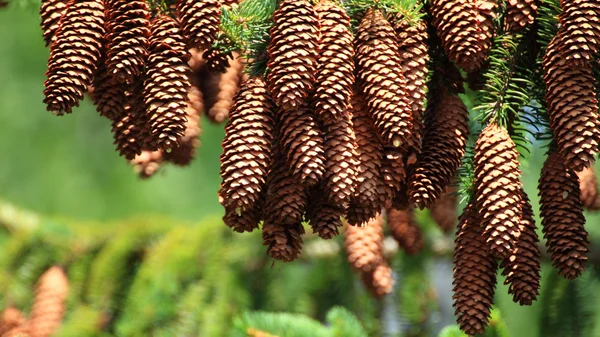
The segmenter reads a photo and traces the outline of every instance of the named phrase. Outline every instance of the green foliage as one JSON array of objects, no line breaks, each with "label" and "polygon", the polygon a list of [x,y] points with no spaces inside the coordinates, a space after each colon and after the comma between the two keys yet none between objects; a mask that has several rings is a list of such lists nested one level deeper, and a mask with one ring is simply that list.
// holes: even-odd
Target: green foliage
[{"label": "green foliage", "polygon": [[350,312],[346,309],[342,307],[334,307],[328,312],[327,317],[327,321],[330,325],[331,335],[333,337],[365,337],[368,335],[356,317]]},{"label": "green foliage", "polygon": [[444,328],[438,335],[438,337],[468,337],[466,334],[461,331],[458,325],[452,325]]}]

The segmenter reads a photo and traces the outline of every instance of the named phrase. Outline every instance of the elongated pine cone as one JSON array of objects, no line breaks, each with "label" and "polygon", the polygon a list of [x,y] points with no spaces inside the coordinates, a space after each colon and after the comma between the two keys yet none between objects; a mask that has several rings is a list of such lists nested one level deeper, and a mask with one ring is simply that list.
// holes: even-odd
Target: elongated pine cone
[{"label": "elongated pine cone", "polygon": [[66,310],[66,300],[68,295],[69,287],[67,277],[63,269],[57,266],[53,266],[41,275],[36,286],[34,298],[30,315],[29,326],[29,335],[37,337],[48,337],[58,330],[60,326]]},{"label": "elongated pine cone", "polygon": [[60,26],[60,21],[67,9],[69,1],[67,0],[42,0],[40,8],[41,25],[43,36],[46,46],[50,46],[56,39],[56,33]]},{"label": "elongated pine cone", "polygon": [[117,117],[112,120],[112,131],[114,139],[114,143],[120,155],[124,157],[128,160],[132,160],[142,152],[142,144],[143,140],[139,138],[141,134],[140,126],[138,123],[137,117],[131,106],[127,106],[125,113],[122,117]]},{"label": "elongated pine cone", "polygon": [[417,254],[421,252],[424,246],[424,239],[421,230],[414,220],[413,208],[408,208],[399,210],[391,208],[387,208],[387,220],[391,235],[399,245],[400,247],[406,254],[411,255]]},{"label": "elongated pine cone", "polygon": [[186,125],[184,135],[179,146],[174,148],[171,152],[164,153],[164,159],[178,166],[186,166],[190,164],[195,157],[198,146],[199,148],[200,142],[199,137],[202,131],[201,124],[201,116],[202,110],[197,109],[197,104],[193,104],[195,99],[192,87],[188,92],[188,105],[186,111]]},{"label": "elongated pine cone", "polygon": [[126,87],[122,84],[118,82],[109,75],[102,59],[98,66],[94,77],[93,84],[92,100],[99,114],[111,120],[122,118],[124,114],[125,107],[127,102]]},{"label": "elongated pine cone", "polygon": [[469,119],[468,110],[458,95],[445,88],[431,94],[428,106],[425,115],[425,132],[421,154],[409,179],[408,190],[411,204],[422,209],[431,207],[435,202],[446,190],[455,176],[465,152],[469,133]]},{"label": "elongated pine cone", "polygon": [[152,150],[144,150],[132,160],[131,163],[134,167],[134,171],[138,174],[139,177],[143,179],[147,179],[151,177],[155,174],[162,168],[164,160],[164,154],[162,150],[150,151]]},{"label": "elongated pine cone", "polygon": [[522,189],[522,213],[519,228],[520,226],[521,235],[517,244],[516,248],[508,258],[503,259],[500,267],[503,268],[502,275],[506,276],[505,284],[509,286],[509,294],[513,294],[513,301],[522,305],[531,305],[537,298],[539,294],[540,278],[540,251],[538,247],[539,240],[536,231],[535,221],[533,217],[533,211],[526,193]]},{"label": "elongated pine cone", "polygon": [[600,49],[600,3],[595,0],[562,0],[561,5],[563,10],[559,17],[561,25],[558,35],[561,40],[561,45],[564,46],[565,60],[577,66],[589,65],[597,56]]},{"label": "elongated pine cone", "polygon": [[318,55],[317,51],[319,36],[317,15],[309,1],[305,0],[283,0],[280,4],[278,9],[273,16],[274,24],[270,32],[271,39],[268,49],[269,56],[267,80],[269,89],[277,106],[286,111],[299,109],[302,104],[307,98],[314,86]]},{"label": "elongated pine cone", "polygon": [[555,152],[549,155],[543,166],[539,182],[540,210],[544,235],[546,239],[546,246],[550,255],[553,266],[558,269],[559,274],[569,279],[576,279],[585,269],[589,242],[587,238],[588,234],[584,227],[585,219],[583,212],[583,207],[580,197],[579,183],[577,176],[573,170],[566,167],[560,155]]},{"label": "elongated pine cone", "polygon": [[431,4],[431,14],[433,18],[432,22],[441,41],[444,49],[451,61],[469,73],[480,69],[484,64],[492,44],[493,28],[495,17],[494,13],[498,5],[495,0],[433,0]]},{"label": "elongated pine cone", "polygon": [[398,52],[399,48],[394,30],[379,10],[370,8],[362,19],[356,35],[356,48],[357,82],[363,95],[366,106],[383,141],[392,147],[400,147],[409,139],[412,127],[412,113],[406,93],[406,80],[401,72],[402,68]]},{"label": "elongated pine cone", "polygon": [[[236,232],[242,233],[245,232],[251,232],[255,229],[259,228],[259,224],[262,218],[264,202],[264,195],[267,194],[263,192],[255,203],[251,207],[240,213],[237,213],[235,208],[226,208],[224,218],[223,216],[223,221],[227,226],[231,228]],[[225,199],[222,197],[223,190],[219,190],[219,200],[222,205]]]},{"label": "elongated pine cone", "polygon": [[186,123],[186,113],[188,98],[188,89],[190,85],[188,78],[189,67],[187,63],[188,53],[179,28],[177,22],[167,15],[159,15],[152,20],[152,35],[150,41],[150,51],[143,95],[149,119],[153,141],[157,147],[167,152],[178,146],[184,134]]},{"label": "elongated pine cone", "polygon": [[463,211],[459,221],[459,226],[455,240],[454,257],[453,288],[453,305],[460,329],[468,335],[483,333],[489,322],[490,311],[494,298],[496,283],[497,262],[494,257],[489,254],[476,209],[474,203],[470,202]]},{"label": "elongated pine cone", "polygon": [[271,159],[271,151],[274,127],[273,114],[273,105],[264,80],[259,77],[252,77],[243,83],[241,90],[235,97],[230,113],[230,118],[225,128],[225,136],[222,143],[223,151],[221,155],[221,171],[223,195],[225,208],[238,209],[242,211],[253,206],[264,188]]},{"label": "elongated pine cone", "polygon": [[319,186],[311,191],[306,211],[306,219],[309,223],[314,233],[318,234],[320,238],[328,240],[331,239],[339,234],[339,228],[343,226],[342,217],[344,216],[345,212],[344,208],[337,204],[327,199],[322,187]]},{"label": "elongated pine cone", "polygon": [[595,82],[591,65],[574,68],[565,60],[564,53],[560,52],[566,48],[561,42],[560,37],[555,37],[548,47],[542,63],[544,74],[544,80],[546,84],[546,99],[548,103],[548,112],[550,123],[559,152],[565,161],[567,166],[576,171],[580,171],[594,163],[600,141],[600,128]]},{"label": "elongated pine cone", "polygon": [[600,198],[598,192],[598,184],[594,168],[595,167],[591,166],[586,168],[580,172],[577,172],[577,176],[578,175],[581,193],[581,199],[583,204],[586,209],[594,211],[600,210]]},{"label": "elongated pine cone", "polygon": [[354,82],[354,58],[353,37],[350,27],[350,19],[343,8],[329,1],[322,1],[315,7],[319,20],[321,37],[319,47],[319,53],[315,92],[313,96],[313,110],[323,123],[329,122],[329,124],[348,115],[350,101],[352,94],[352,86]]},{"label": "elongated pine cone", "polygon": [[71,113],[73,107],[78,106],[79,102],[92,84],[93,79],[101,53],[104,34],[104,9],[103,2],[99,0],[84,0],[71,3],[61,21],[61,25],[56,34],[56,41],[51,45],[44,91],[45,98],[44,102],[47,106],[47,110],[52,112],[56,115],[62,115],[66,113]]},{"label": "elongated pine cone", "polygon": [[371,271],[384,261],[383,252],[383,241],[384,237],[383,222],[383,218],[380,214],[364,226],[355,226],[347,224],[344,228],[344,243],[349,262],[355,269],[363,272],[367,272]]},{"label": "elongated pine cone", "polygon": [[392,292],[395,284],[393,277],[393,271],[389,264],[385,261],[381,262],[375,268],[369,271],[365,272],[361,272],[361,279],[365,287],[369,292],[373,296],[377,298],[382,298]]},{"label": "elongated pine cone", "polygon": [[187,41],[190,48],[196,48],[200,50],[205,50],[212,46],[216,38],[219,31],[221,10],[220,0],[204,0],[200,1],[194,0],[177,0],[176,4],[184,36]]},{"label": "elongated pine cone", "polygon": [[384,146],[381,167],[381,177],[385,185],[386,193],[379,195],[383,198],[382,201],[383,204],[390,203],[391,201],[402,188],[406,181],[406,170],[404,156],[404,152],[402,149],[389,146]]},{"label": "elongated pine cone", "polygon": [[122,83],[132,84],[134,80],[143,74],[144,69],[148,55],[150,28],[150,8],[145,0],[108,0],[107,3],[107,56],[106,64],[109,74],[118,81]]},{"label": "elongated pine cone", "polygon": [[516,32],[521,31],[529,25],[533,24],[537,13],[537,6],[535,0],[508,0],[506,4],[506,24],[509,31]]},{"label": "elongated pine cone", "polygon": [[13,307],[6,307],[0,315],[0,336],[7,336],[9,332],[12,332],[13,330],[23,326],[26,321],[26,317],[22,313],[21,311]]},{"label": "elongated pine cone", "polygon": [[207,116],[209,120],[215,123],[220,123],[225,122],[229,115],[229,111],[233,102],[235,96],[240,88],[240,84],[243,74],[243,64],[240,58],[235,58],[228,63],[229,65],[225,72],[219,76],[215,88],[219,90],[214,99],[214,104],[208,109]]},{"label": "elongated pine cone", "polygon": [[223,52],[216,48],[211,47],[204,52],[203,57],[206,63],[207,70],[213,73],[221,73],[225,72],[230,63],[230,59],[232,59],[232,54]]},{"label": "elongated pine cone", "polygon": [[442,231],[449,234],[455,227],[457,222],[457,214],[458,198],[456,194],[457,188],[453,186],[450,186],[443,195],[439,197],[430,209],[432,218]]}]

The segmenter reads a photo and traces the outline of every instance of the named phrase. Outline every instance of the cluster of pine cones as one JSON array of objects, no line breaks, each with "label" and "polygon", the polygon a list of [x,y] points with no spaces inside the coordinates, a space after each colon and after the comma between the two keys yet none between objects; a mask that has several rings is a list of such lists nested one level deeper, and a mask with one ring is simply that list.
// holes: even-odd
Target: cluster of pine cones
[{"label": "cluster of pine cones", "polygon": [[69,286],[67,277],[63,269],[57,266],[53,266],[44,273],[40,277],[35,288],[35,294],[29,317],[24,316],[22,312],[15,308],[10,306],[0,313],[0,336],[7,337],[51,337],[60,327],[66,311],[66,302],[69,290]]}]

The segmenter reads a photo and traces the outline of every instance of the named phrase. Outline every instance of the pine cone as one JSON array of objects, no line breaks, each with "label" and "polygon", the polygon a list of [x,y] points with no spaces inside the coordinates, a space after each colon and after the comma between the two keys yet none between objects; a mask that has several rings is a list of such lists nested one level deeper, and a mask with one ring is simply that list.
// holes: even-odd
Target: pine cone
[{"label": "pine cone", "polygon": [[561,40],[560,44],[564,47],[565,59],[567,62],[580,67],[585,65],[589,65],[597,56],[600,49],[600,4],[595,0],[562,0],[561,5],[563,10],[559,17],[561,25],[558,35]]},{"label": "pine cone", "polygon": [[579,183],[577,176],[573,170],[566,167],[564,162],[559,154],[555,152],[549,155],[543,166],[539,182],[540,210],[544,235],[546,239],[546,246],[550,254],[553,266],[558,269],[560,274],[569,279],[575,279],[584,271],[586,262],[589,242],[587,237],[588,233],[584,228],[585,220],[583,213],[583,207],[580,197]]},{"label": "pine cone", "polygon": [[40,8],[41,26],[46,47],[50,46],[56,39],[56,33],[60,26],[60,21],[67,9],[69,1],[67,0],[42,0]]},{"label": "pine cone", "polygon": [[600,210],[600,198],[598,194],[598,185],[594,167],[590,166],[591,167],[586,168],[580,172],[577,172],[577,176],[578,175],[581,193],[581,198],[582,202],[586,209],[594,211]]},{"label": "pine cone", "polygon": [[65,304],[68,295],[69,287],[67,276],[61,267],[54,266],[49,269],[40,277],[36,286],[34,298],[30,315],[29,328],[29,335],[36,337],[50,337],[60,326],[66,310]]},{"label": "pine cone", "polygon": [[444,49],[450,60],[469,73],[477,70],[482,67],[487,58],[487,54],[491,47],[493,34],[493,25],[497,4],[495,0],[433,0],[431,4],[431,14],[433,18],[432,22],[441,41]]},{"label": "pine cone", "polygon": [[387,220],[390,230],[392,236],[407,255],[414,255],[420,253],[424,246],[424,242],[423,235],[418,225],[414,220],[413,208],[408,208],[400,210],[389,208],[387,210]]},{"label": "pine cone", "polygon": [[188,92],[188,99],[186,113],[186,126],[184,135],[179,146],[175,148],[169,153],[164,153],[164,159],[178,166],[188,166],[194,158],[197,150],[200,144],[200,140],[198,138],[202,131],[201,124],[201,111],[196,108],[199,103],[193,103],[199,97],[194,95],[194,90],[191,86]]},{"label": "pine cone", "polygon": [[497,261],[489,254],[475,206],[472,201],[465,208],[459,220],[459,226],[455,240],[454,257],[453,290],[453,305],[460,329],[468,335],[483,333],[489,322],[490,310],[493,303],[496,281]]},{"label": "pine cone", "polygon": [[280,4],[278,9],[273,16],[274,24],[270,32],[271,40],[268,48],[269,58],[268,65],[269,71],[267,78],[269,89],[277,106],[286,111],[298,110],[302,104],[312,90],[314,85],[317,67],[318,28],[318,18],[310,2],[306,0],[283,0]]},{"label": "pine cone", "polygon": [[506,18],[506,23],[508,31],[516,32],[521,31],[529,25],[533,24],[537,13],[537,6],[535,0],[508,0],[506,10],[507,11]]},{"label": "pine cone", "polygon": [[94,78],[93,83],[94,90],[91,96],[96,108],[100,115],[112,120],[118,119],[124,117],[124,108],[127,102],[126,87],[115,80],[108,74],[103,57],[98,65]]},{"label": "pine cone", "polygon": [[152,36],[150,40],[150,55],[148,59],[148,69],[146,73],[143,96],[147,109],[146,113],[149,117],[153,142],[159,148],[168,152],[179,145],[184,134],[186,122],[187,94],[190,85],[187,75],[189,68],[186,60],[188,53],[176,21],[168,16],[164,15],[159,15],[152,20]]},{"label": "pine cone", "polygon": [[425,115],[425,133],[423,141],[422,152],[409,179],[408,190],[411,203],[422,209],[431,207],[435,202],[446,190],[455,176],[465,152],[469,130],[468,124],[469,120],[468,110],[459,97],[448,89],[443,89],[432,92]]},{"label": "pine cone", "polygon": [[278,129],[280,133],[280,139],[282,147],[287,159],[287,165],[300,182],[308,187],[313,186],[320,181],[325,171],[325,163],[323,143],[323,135],[316,122],[315,118],[312,114],[308,105],[304,104],[300,109],[293,111],[279,112],[279,121]]},{"label": "pine cone", "polygon": [[386,193],[379,196],[383,198],[381,203],[389,203],[402,188],[406,180],[406,171],[404,163],[404,151],[401,149],[388,146],[384,146],[381,167],[381,176],[386,186]]},{"label": "pine cone", "polygon": [[26,317],[22,313],[21,311],[13,307],[6,307],[2,312],[0,316],[0,336],[7,336],[8,332],[20,327],[24,325],[26,321]]},{"label": "pine cone", "polygon": [[339,234],[339,230],[338,228],[343,226],[342,217],[344,214],[344,208],[328,200],[325,196],[324,188],[316,188],[311,191],[306,213],[306,219],[310,224],[314,233],[318,234],[320,238],[328,240],[331,239]]},{"label": "pine cone", "polygon": [[412,113],[406,93],[406,80],[402,72],[402,67],[398,53],[399,48],[394,30],[378,9],[370,8],[363,18],[357,31],[356,43],[357,82],[364,97],[366,106],[383,141],[392,147],[399,147],[409,139],[412,126]]},{"label": "pine cone", "polygon": [[[258,200],[249,208],[238,214],[235,208],[226,208],[224,218],[223,216],[223,221],[227,226],[231,228],[236,232],[242,233],[245,232],[251,232],[255,229],[259,228],[259,224],[262,218],[264,202],[264,193],[261,193]],[[219,200],[221,204],[224,204],[223,191],[222,189],[219,193]]]},{"label": "pine cone", "polygon": [[565,161],[567,166],[576,171],[580,171],[592,164],[598,151],[598,146],[600,142],[600,127],[595,82],[591,65],[587,65],[574,69],[565,59],[565,55],[560,51],[567,47],[556,36],[548,47],[542,63],[544,74],[544,80],[546,84],[546,99],[548,103],[548,112],[550,123],[559,152]]},{"label": "pine cone", "polygon": [[352,86],[354,82],[354,59],[353,37],[350,27],[350,19],[344,9],[330,1],[326,0],[319,3],[315,9],[319,17],[320,31],[321,37],[319,47],[318,69],[316,75],[316,88],[313,97],[313,111],[320,118],[321,122],[331,124],[347,115],[352,94]]},{"label": "pine cone", "polygon": [[456,193],[457,191],[456,187],[450,186],[443,195],[439,197],[430,209],[431,214],[435,223],[439,226],[442,231],[446,233],[450,233],[455,227],[457,222],[457,208],[458,202]]},{"label": "pine cone", "polygon": [[225,128],[225,137],[222,142],[223,152],[221,156],[221,176],[223,180],[222,187],[224,194],[226,208],[238,209],[243,211],[247,208],[251,208],[258,198],[265,185],[271,158],[271,151],[273,136],[272,102],[263,79],[259,77],[252,77],[243,84],[241,89],[234,99],[230,114],[231,116]]},{"label": "pine cone", "polygon": [[106,62],[109,74],[119,82],[124,83],[131,84],[143,73],[148,53],[150,29],[150,9],[145,0],[106,0],[107,8],[107,33],[106,37],[107,41],[107,58]]},{"label": "pine cone", "polygon": [[388,294],[392,293],[395,283],[393,277],[393,273],[392,269],[387,262],[384,261],[376,266],[373,270],[366,272],[361,272],[361,279],[365,287],[374,297],[378,298],[382,298]]},{"label": "pine cone", "polygon": [[132,111],[132,107],[127,105],[125,114],[121,117],[118,117],[112,120],[112,131],[114,139],[114,143],[119,154],[129,160],[133,160],[136,156],[141,154],[142,150],[142,144],[143,140],[140,139],[141,132],[137,117]]},{"label": "pine cone", "polygon": [[226,121],[230,109],[234,98],[238,91],[243,73],[243,68],[244,66],[240,58],[235,58],[228,63],[229,65],[225,72],[218,77],[218,81],[215,85],[215,87],[218,91],[214,98],[214,103],[208,110],[207,116],[209,120],[215,123],[221,123]]},{"label": "pine cone", "polygon": [[177,0],[176,3],[182,27],[183,33],[187,41],[190,48],[196,48],[200,50],[205,50],[212,46],[216,38],[219,31],[220,22],[221,6],[219,0],[204,0],[200,1],[194,0]]},{"label": "pine cone", "polygon": [[79,102],[92,84],[93,77],[100,59],[104,33],[104,7],[101,0],[84,0],[71,3],[69,7],[61,20],[61,26],[56,35],[56,40],[51,47],[44,93],[45,97],[44,102],[47,106],[47,110],[52,112],[56,115],[62,115],[66,113],[71,113],[73,107],[78,106]]},{"label": "pine cone", "polygon": [[350,225],[347,224],[344,228],[344,235],[345,233],[344,243],[349,263],[357,270],[364,272],[368,272],[373,270],[384,261],[383,252],[383,241],[384,237],[383,224],[383,219],[380,214],[363,227]]},{"label": "pine cone", "polygon": [[213,73],[224,73],[227,69],[229,65],[230,61],[233,57],[232,53],[226,53],[216,48],[211,47],[204,52],[203,57],[206,63],[205,64],[207,70]]},{"label": "pine cone", "polygon": [[536,231],[535,221],[533,217],[533,211],[527,195],[524,190],[521,190],[522,208],[521,220],[519,225],[521,234],[518,242],[516,248],[509,257],[503,260],[501,266],[504,269],[502,275],[507,276],[504,284],[509,285],[509,294],[513,294],[513,301],[522,305],[531,305],[536,300],[539,293],[540,275],[540,251],[538,247],[539,240]]},{"label": "pine cone", "polygon": [[163,157],[163,151],[159,150],[153,151],[148,150],[144,150],[132,160],[131,163],[134,167],[134,171],[138,174],[140,178],[145,179],[152,177],[155,174],[162,168],[164,158]]}]

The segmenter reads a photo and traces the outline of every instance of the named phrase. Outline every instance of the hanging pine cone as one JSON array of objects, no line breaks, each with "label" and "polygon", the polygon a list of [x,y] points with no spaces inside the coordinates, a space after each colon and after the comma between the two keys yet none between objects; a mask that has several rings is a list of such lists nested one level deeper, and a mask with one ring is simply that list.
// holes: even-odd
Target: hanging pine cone
[{"label": "hanging pine cone", "polygon": [[225,137],[222,144],[223,150],[221,157],[221,171],[223,195],[225,199],[224,207],[243,211],[247,208],[251,208],[258,198],[265,185],[271,158],[271,151],[273,136],[273,121],[272,114],[273,106],[264,81],[261,77],[252,77],[244,82],[241,89],[234,99],[234,104],[231,108],[230,118],[225,128]]},{"label": "hanging pine cone", "polygon": [[400,147],[409,139],[412,126],[412,113],[406,93],[406,80],[403,75],[398,50],[399,49],[394,30],[378,9],[370,8],[363,18],[357,31],[356,42],[357,82],[364,97],[367,109],[372,117],[380,135],[383,141],[394,147]]},{"label": "hanging pine cone", "polygon": [[505,284],[509,286],[509,294],[513,294],[513,301],[522,305],[531,305],[536,300],[539,293],[540,277],[540,251],[538,247],[539,240],[536,231],[535,221],[533,217],[533,211],[526,193],[523,189],[521,192],[522,206],[522,213],[519,225],[521,234],[519,240],[515,249],[510,256],[502,261],[501,268],[503,268],[502,275],[506,276]]},{"label": "hanging pine cone", "polygon": [[546,84],[546,99],[548,103],[548,112],[550,123],[559,152],[565,161],[567,166],[576,171],[580,171],[592,164],[598,151],[598,146],[600,142],[600,127],[595,82],[591,65],[575,68],[571,67],[561,51],[566,48],[559,37],[555,37],[548,47],[542,63],[544,74],[544,80]]},{"label": "hanging pine cone", "polygon": [[26,321],[26,317],[22,313],[21,311],[13,307],[6,307],[0,315],[0,336],[7,336],[9,332],[10,332],[24,325]]},{"label": "hanging pine cone", "polygon": [[598,185],[594,167],[590,166],[581,171],[577,173],[579,180],[580,187],[581,193],[581,199],[583,204],[586,209],[594,211],[600,210],[600,198],[598,194]]},{"label": "hanging pine cone", "polygon": [[126,87],[112,78],[107,72],[106,66],[105,66],[102,58],[95,73],[93,84],[94,89],[91,96],[97,111],[100,115],[112,120],[123,118],[124,112],[124,108],[127,102]]},{"label": "hanging pine cone", "polygon": [[398,192],[402,189],[406,179],[406,169],[404,163],[404,151],[401,149],[388,146],[384,146],[381,167],[381,176],[389,192],[385,193],[385,196],[382,202],[388,202],[393,199]]},{"label": "hanging pine cone", "polygon": [[56,33],[60,26],[60,21],[62,17],[66,11],[68,4],[69,0],[42,0],[40,8],[41,26],[45,43],[47,47],[51,45],[56,39]]},{"label": "hanging pine cone", "polygon": [[54,334],[60,326],[66,310],[65,304],[68,294],[69,286],[66,274],[61,267],[53,266],[44,273],[39,279],[36,288],[28,325],[29,335],[37,337],[48,337]]},{"label": "hanging pine cone", "polygon": [[298,110],[312,90],[314,85],[317,66],[318,28],[318,18],[310,2],[306,0],[283,0],[273,15],[274,24],[270,32],[271,40],[268,48],[269,58],[268,65],[269,71],[267,78],[269,89],[277,106],[285,110]]},{"label": "hanging pine cone", "polygon": [[365,287],[369,292],[373,296],[377,298],[382,298],[392,292],[395,284],[393,277],[393,273],[392,269],[387,262],[384,261],[371,270],[366,272],[361,272],[361,279]]},{"label": "hanging pine cone", "polygon": [[595,0],[562,0],[561,5],[563,10],[559,18],[562,25],[558,33],[561,46],[564,46],[565,60],[579,67],[590,64],[597,56],[600,49],[600,4]]},{"label": "hanging pine cone", "polygon": [[450,186],[443,195],[439,197],[430,209],[432,217],[435,222],[443,232],[450,233],[455,228],[457,221],[457,211],[458,199],[456,194],[457,190],[455,186]]},{"label": "hanging pine cone", "polygon": [[209,120],[215,123],[221,123],[226,121],[230,109],[234,98],[238,91],[243,73],[244,66],[240,58],[237,57],[229,62],[229,66],[223,74],[222,74],[214,79],[218,82],[213,87],[218,90],[211,105],[207,113]]},{"label": "hanging pine cone", "polygon": [[216,38],[219,31],[220,22],[221,6],[219,0],[204,0],[200,1],[194,0],[177,0],[176,3],[183,32],[190,48],[196,48],[200,50],[205,50],[212,46]]},{"label": "hanging pine cone", "polygon": [[344,9],[330,1],[326,0],[319,3],[315,8],[319,19],[321,37],[319,47],[318,67],[316,77],[316,88],[313,97],[313,111],[320,119],[322,123],[329,122],[330,124],[347,115],[352,94],[352,86],[354,82],[354,59],[353,37],[350,27],[350,19]]},{"label": "hanging pine cone", "polygon": [[114,139],[114,143],[120,155],[124,157],[128,160],[133,160],[137,155],[141,154],[142,148],[142,141],[140,138],[140,131],[137,118],[130,105],[125,108],[125,113],[122,117],[118,117],[112,120],[112,131]]},{"label": "hanging pine cone", "polygon": [[343,227],[342,217],[345,213],[344,208],[328,200],[325,196],[324,189],[320,187],[314,188],[311,192],[306,210],[306,219],[309,223],[314,233],[318,234],[320,238],[328,240],[331,239],[339,234],[339,227]]},{"label": "hanging pine cone", "polygon": [[[259,224],[262,218],[264,201],[264,191],[259,197],[259,199],[249,208],[238,214],[234,208],[226,208],[224,217],[222,219],[225,224],[236,232],[242,233],[245,232],[251,232],[255,229],[259,229]],[[222,189],[219,193],[219,200],[221,204],[224,204],[225,199],[222,195]]]},{"label": "hanging pine cone", "polygon": [[537,6],[535,0],[509,0],[506,5],[506,25],[508,30],[513,32],[517,32],[521,31],[533,23],[537,14]]},{"label": "hanging pine cone", "polygon": [[93,76],[100,58],[104,34],[104,7],[101,0],[84,0],[71,3],[61,21],[61,26],[56,35],[56,40],[51,47],[44,93],[45,97],[44,102],[47,106],[47,110],[52,112],[56,115],[62,115],[66,113],[71,113],[73,107],[78,106],[79,102],[92,84]]},{"label": "hanging pine cone", "polygon": [[108,69],[108,73],[119,82],[130,84],[143,73],[148,53],[148,38],[150,34],[150,9],[145,0],[107,0],[107,57],[106,64]]},{"label": "hanging pine cone", "polygon": [[489,322],[490,310],[493,303],[496,281],[497,261],[489,254],[475,206],[471,201],[464,210],[460,218],[454,249],[453,296],[455,313],[460,329],[468,335],[483,333]]},{"label": "hanging pine cone", "polygon": [[387,208],[387,221],[392,236],[406,254],[413,255],[420,253],[424,246],[423,234],[414,220],[413,208],[408,208],[399,210],[391,208]]},{"label": "hanging pine cone", "polygon": [[449,58],[461,68],[468,72],[472,72],[481,68],[487,58],[487,54],[492,45],[493,27],[497,5],[496,0],[480,0],[476,1],[466,0],[433,0],[431,4],[431,14],[433,18],[432,22],[441,41],[444,49]]},{"label": "hanging pine cone", "polygon": [[192,93],[193,89],[188,90],[188,105],[186,111],[186,123],[184,135],[179,146],[175,148],[169,153],[164,153],[164,159],[178,166],[186,166],[190,164],[195,157],[198,146],[199,148],[200,142],[199,137],[202,131],[201,126],[201,111],[196,108],[193,101],[196,99]]},{"label": "hanging pine cone", "polygon": [[150,55],[148,59],[148,69],[146,73],[143,96],[147,109],[146,113],[149,117],[153,142],[159,148],[167,152],[178,146],[184,134],[186,121],[187,93],[190,84],[187,77],[188,68],[187,62],[188,53],[176,21],[168,16],[164,15],[159,15],[152,20],[152,36],[150,40]]},{"label": "hanging pine cone", "polygon": [[410,203],[422,209],[431,207],[435,202],[446,190],[455,176],[465,152],[469,130],[468,122],[469,118],[467,109],[458,95],[445,88],[441,88],[430,95],[429,103],[425,115],[425,133],[423,141],[422,152],[409,179],[408,190],[410,198]]},{"label": "hanging pine cone", "polygon": [[204,52],[203,57],[206,63],[207,70],[213,73],[224,73],[229,65],[230,61],[233,57],[232,53],[226,53],[216,48],[211,47]]},{"label": "hanging pine cone", "polygon": [[344,244],[349,263],[357,270],[364,272],[368,272],[373,270],[384,261],[383,252],[383,241],[384,237],[383,224],[383,217],[380,215],[367,223],[365,227],[349,225],[344,226]]},{"label": "hanging pine cone", "polygon": [[162,167],[164,158],[163,157],[163,151],[159,150],[153,151],[148,150],[144,150],[132,160],[131,163],[134,167],[134,171],[138,174],[141,179],[147,179],[151,177],[159,171]]},{"label": "hanging pine cone", "polygon": [[544,235],[546,239],[546,245],[554,267],[558,269],[559,274],[569,279],[575,279],[584,271],[586,262],[589,242],[587,237],[588,233],[584,228],[585,218],[583,214],[583,207],[580,197],[579,183],[577,176],[573,170],[566,167],[560,155],[555,152],[549,155],[543,166],[539,182],[540,210]]}]

